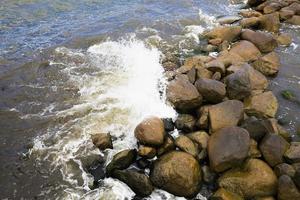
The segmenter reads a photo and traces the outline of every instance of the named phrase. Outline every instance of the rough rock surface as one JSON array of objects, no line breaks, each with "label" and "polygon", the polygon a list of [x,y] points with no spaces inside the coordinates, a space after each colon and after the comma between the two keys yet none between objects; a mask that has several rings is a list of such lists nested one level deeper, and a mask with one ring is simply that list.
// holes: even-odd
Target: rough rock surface
[{"label": "rough rock surface", "polygon": [[104,150],[108,148],[112,149],[113,147],[111,136],[109,133],[99,133],[91,136],[93,144],[101,150]]},{"label": "rough rock surface", "polygon": [[214,103],[218,103],[222,101],[226,94],[226,90],[225,86],[222,82],[210,79],[205,79],[201,78],[196,81],[195,85],[201,95],[202,95],[203,99],[207,101],[208,102]]}]

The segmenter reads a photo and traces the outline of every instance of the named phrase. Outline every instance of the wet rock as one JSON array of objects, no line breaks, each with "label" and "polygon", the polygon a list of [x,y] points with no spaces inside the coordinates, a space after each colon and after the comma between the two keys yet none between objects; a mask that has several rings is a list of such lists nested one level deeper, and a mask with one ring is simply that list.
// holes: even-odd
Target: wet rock
[{"label": "wet rock", "polygon": [[300,168],[299,167],[295,167],[295,173],[293,179],[294,182],[299,189],[300,187]]},{"label": "wet rock", "polygon": [[283,8],[284,9],[281,9],[279,13],[281,21],[282,20],[286,20],[291,18],[295,13],[294,11]]},{"label": "wet rock", "polygon": [[247,29],[242,32],[241,37],[242,39],[247,40],[253,43],[260,51],[264,53],[268,53],[272,51],[278,46],[277,42],[273,37],[271,34],[260,32],[257,31],[257,32]]},{"label": "wet rock", "polygon": [[276,33],[279,32],[280,25],[279,14],[280,13],[276,12],[275,13],[263,15],[264,16],[259,17],[260,19],[260,21],[259,28],[263,29],[267,31]]},{"label": "wet rock", "polygon": [[249,62],[257,60],[261,55],[261,53],[257,47],[252,43],[248,41],[244,40],[241,40],[241,41],[233,45],[233,46],[230,51],[230,53],[233,53],[238,55],[243,58],[245,62]]},{"label": "wet rock", "polygon": [[135,171],[131,171],[127,170],[123,171],[119,170],[115,170],[113,173],[113,177],[127,184],[132,190],[134,192],[139,196],[141,197],[145,197],[150,195],[154,189],[150,180],[146,175]]},{"label": "wet rock", "polygon": [[171,71],[175,70],[179,67],[177,63],[172,63],[174,62],[166,61],[168,62],[164,62],[162,65],[165,71]]},{"label": "wet rock", "polygon": [[163,144],[164,140],[165,132],[164,128],[164,124],[162,120],[160,118],[156,117],[150,117],[145,119],[140,123],[138,124],[134,131],[135,136],[140,143],[145,145],[156,146]]},{"label": "wet rock", "polygon": [[192,141],[189,137],[182,135],[180,135],[180,136],[176,138],[175,143],[176,146],[181,150],[195,157],[199,154],[199,148],[197,144]]},{"label": "wet rock", "polygon": [[277,37],[276,38],[276,39],[279,45],[288,46],[290,46],[292,42],[292,39],[290,35],[286,34],[281,34]]},{"label": "wet rock", "polygon": [[211,62],[207,63],[206,68],[207,69],[212,72],[214,72],[212,73],[218,72],[222,74],[226,73],[225,72],[225,68],[224,63],[219,61],[220,60],[212,60],[214,61],[209,61]]},{"label": "wet rock", "polygon": [[210,199],[213,200],[242,200],[244,199],[240,196],[236,194],[226,190],[223,188],[219,188],[213,195]]},{"label": "wet rock", "polygon": [[180,77],[176,77],[175,79],[170,82],[167,88],[167,97],[170,102],[174,105],[176,109],[183,112],[187,112],[191,110],[200,106],[202,102],[202,97],[199,93],[195,86],[185,79]]},{"label": "wet rock", "polygon": [[296,172],[292,165],[290,165],[286,163],[282,163],[278,165],[274,168],[274,171],[278,178],[279,177],[283,175],[287,175],[291,177],[293,177],[294,176]]},{"label": "wet rock", "polygon": [[292,142],[290,148],[286,151],[284,155],[287,160],[292,163],[300,162],[300,142]]},{"label": "wet rock", "polygon": [[240,20],[241,18],[240,16],[236,16],[232,15],[234,16],[224,16],[217,18],[217,22],[222,25],[225,24],[231,24],[235,22]]},{"label": "wet rock", "polygon": [[300,15],[300,3],[298,2],[294,2],[288,6],[282,9],[287,10],[289,10],[294,12],[294,14],[299,15]]},{"label": "wet rock", "polygon": [[267,134],[260,143],[259,148],[264,158],[269,165],[273,167],[279,164],[284,162],[284,160],[283,156],[285,152],[289,147],[289,144],[285,139],[278,135],[272,134]]},{"label": "wet rock", "polygon": [[289,24],[296,25],[300,25],[300,16],[296,15],[292,16],[289,20],[288,18],[285,22]]},{"label": "wet rock", "polygon": [[264,2],[266,0],[248,0],[247,3],[249,6],[253,7],[258,5]]},{"label": "wet rock", "polygon": [[278,103],[276,98],[272,92],[270,91],[269,91],[256,95],[255,95],[245,99],[244,103],[245,107],[245,111],[247,115],[252,116],[254,116],[260,118],[274,118],[277,112],[278,108]]},{"label": "wet rock", "polygon": [[126,169],[127,168],[136,160],[137,154],[136,150],[134,149],[127,149],[129,150],[124,150],[120,152],[113,156],[113,158],[111,162],[107,165],[106,170],[107,175],[110,176],[113,171],[117,169],[118,170]]},{"label": "wet rock", "polygon": [[154,158],[156,155],[156,150],[155,148],[141,145],[138,150],[138,155],[142,157],[144,157],[150,159]]},{"label": "wet rock", "polygon": [[190,133],[186,135],[187,137],[191,139],[191,140],[199,145],[199,147],[203,148],[207,148],[208,141],[209,139],[209,135],[204,131],[199,131],[191,133]]},{"label": "wet rock", "polygon": [[209,39],[214,39],[219,38],[223,41],[226,41],[224,40],[231,42],[238,38],[241,32],[242,28],[239,26],[220,26],[222,27],[217,27],[213,29],[204,35]]},{"label": "wet rock", "polygon": [[212,39],[208,41],[210,45],[211,44],[216,46],[221,44],[222,43],[222,39],[218,38],[214,39]]},{"label": "wet rock", "polygon": [[174,130],[174,124],[172,119],[170,118],[166,118],[162,119],[162,120],[164,124],[165,131],[169,132]]},{"label": "wet rock", "polygon": [[268,133],[268,131],[264,124],[263,120],[257,119],[256,117],[252,116],[244,120],[241,126],[242,128],[246,129],[249,133],[251,138],[252,138],[257,141],[258,141],[265,136],[266,133]]},{"label": "wet rock", "polygon": [[103,164],[105,164],[101,162],[99,163],[100,162],[96,162],[92,164],[93,165],[88,167],[88,171],[94,178],[94,185],[96,186],[98,185],[98,181],[105,178],[105,172]]},{"label": "wet rock", "polygon": [[99,133],[91,136],[93,144],[98,148],[101,150],[104,150],[110,148],[108,149],[112,149],[113,147],[111,136],[109,133]]},{"label": "wet rock", "polygon": [[257,143],[254,139],[250,139],[250,147],[249,152],[248,154],[250,158],[260,158],[261,156],[261,152],[258,150]]},{"label": "wet rock", "polygon": [[186,114],[182,114],[178,115],[178,116],[175,122],[175,124],[176,128],[185,132],[191,132],[195,130],[196,128],[196,120],[192,115]]},{"label": "wet rock", "polygon": [[195,68],[193,67],[187,74],[189,81],[193,84],[194,84],[196,80],[197,72]]},{"label": "wet rock", "polygon": [[239,14],[244,17],[246,18],[255,17],[259,17],[263,15],[259,12],[254,10],[241,10]]},{"label": "wet rock", "polygon": [[209,107],[211,106],[202,106],[199,110],[198,108],[198,113],[199,117],[198,121],[196,123],[197,126],[201,129],[207,130],[209,125]]},{"label": "wet rock", "polygon": [[249,199],[260,196],[272,196],[276,194],[277,184],[277,178],[275,174],[269,166],[264,162],[260,160],[256,159],[249,159],[241,168],[237,168],[230,170],[226,172],[220,177],[218,181],[220,186],[231,192],[233,192],[241,196],[246,199]]},{"label": "wet rock", "polygon": [[165,153],[171,151],[175,149],[175,146],[173,137],[169,135],[167,135],[163,144],[163,145],[160,146],[157,150],[157,155],[160,156]]},{"label": "wet rock", "polygon": [[208,147],[208,154],[210,162],[210,165],[213,170],[217,172],[221,172],[236,166],[238,166],[247,158],[250,145],[250,140],[249,133],[244,129],[237,127],[226,127],[228,128],[223,128],[211,135],[209,140]]},{"label": "wet rock", "polygon": [[202,180],[201,168],[198,162],[194,157],[187,153],[178,151],[172,151],[164,155],[155,161],[153,170],[151,171],[150,178],[152,182],[155,186],[173,194],[177,196],[192,197],[196,195],[199,191]]},{"label": "wet rock", "polygon": [[229,51],[230,52],[226,51],[223,51],[225,52],[220,52],[218,57],[217,58],[218,61],[223,63],[225,67],[229,67],[231,65],[240,64],[245,62],[244,59],[244,58],[237,54]]},{"label": "wet rock", "polygon": [[287,141],[291,141],[291,137],[289,133],[284,130],[283,127],[281,127],[278,123],[276,119],[268,119],[263,121],[265,122],[263,123],[269,133],[271,133],[279,135],[285,139]]},{"label": "wet rock", "polygon": [[148,160],[144,158],[141,158],[136,161],[138,167],[142,169],[149,168],[151,164],[151,161]]},{"label": "wet rock", "polygon": [[220,81],[222,77],[222,74],[219,72],[215,72],[212,77],[213,81],[214,80]]},{"label": "wet rock", "polygon": [[243,103],[237,100],[229,100],[209,107],[209,117],[211,132],[214,132],[222,128],[226,127],[235,126],[243,119],[244,111]]},{"label": "wet rock", "polygon": [[274,52],[272,52],[268,54],[264,56],[263,56],[253,63],[253,67],[257,70],[264,74],[264,75],[269,76],[275,75],[278,71],[279,70],[280,62],[279,56]]},{"label": "wet rock", "polygon": [[266,14],[274,13],[275,12],[281,9],[282,8],[282,4],[281,4],[277,2],[272,2],[268,4],[263,8],[263,13]]},{"label": "wet rock", "polygon": [[222,82],[210,79],[207,79],[201,78],[196,81],[195,85],[199,92],[202,96],[205,101],[212,103],[218,103],[222,101],[226,94],[226,90],[225,86]]},{"label": "wet rock", "polygon": [[255,28],[259,26],[260,22],[260,18],[258,17],[252,17],[248,18],[245,18],[240,21],[240,25],[244,28]]},{"label": "wet rock", "polygon": [[203,176],[203,180],[204,182],[212,184],[216,180],[217,176],[217,174],[211,170],[209,166],[205,165],[201,167]]},{"label": "wet rock", "polygon": [[279,178],[278,183],[278,199],[281,200],[296,200],[300,199],[300,193],[293,181],[290,177],[286,175],[283,175]]}]

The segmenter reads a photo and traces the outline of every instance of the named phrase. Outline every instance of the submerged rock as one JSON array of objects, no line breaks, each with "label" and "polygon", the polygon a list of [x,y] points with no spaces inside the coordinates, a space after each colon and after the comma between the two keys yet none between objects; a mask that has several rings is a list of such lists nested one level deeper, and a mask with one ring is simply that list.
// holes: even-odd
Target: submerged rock
[{"label": "submerged rock", "polygon": [[155,186],[173,194],[177,196],[192,197],[196,195],[199,192],[202,180],[201,168],[198,162],[194,157],[187,153],[178,151],[172,151],[164,155],[154,162],[154,167],[150,174],[150,178],[152,182]]},{"label": "submerged rock", "polygon": [[101,150],[104,150],[110,148],[108,149],[112,149],[113,147],[111,136],[109,133],[99,133],[91,136],[93,144],[98,148]]}]

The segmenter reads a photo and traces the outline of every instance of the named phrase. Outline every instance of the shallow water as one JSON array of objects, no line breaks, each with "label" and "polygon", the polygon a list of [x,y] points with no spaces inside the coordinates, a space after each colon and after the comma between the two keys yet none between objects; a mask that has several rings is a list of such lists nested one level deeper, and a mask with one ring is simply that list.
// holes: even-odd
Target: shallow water
[{"label": "shallow water", "polygon": [[[226,0],[209,1],[205,0],[169,0],[165,1],[143,0],[118,1],[98,0],[65,1],[17,0],[3,0],[0,6],[0,84],[1,88],[0,109],[0,159],[2,163],[0,179],[0,198],[19,199],[131,199],[134,194],[124,183],[111,179],[104,179],[98,189],[90,189],[94,179],[86,170],[96,159],[104,165],[114,153],[122,149],[134,147],[136,143],[132,133],[136,124],[146,116],[155,115],[162,117],[176,117],[175,111],[165,101],[165,80],[162,67],[159,63],[163,52],[172,49],[183,55],[198,45],[197,35],[205,29],[215,25],[214,16],[235,14],[239,7]],[[299,116],[299,104],[281,98],[280,92],[285,89],[293,90],[298,96],[300,76],[299,63],[299,29],[290,27],[283,27],[284,31],[293,35],[295,45],[288,48],[279,48],[278,51],[282,59],[282,68],[278,76],[272,80],[271,90],[274,90],[281,103],[279,117],[284,119],[286,127],[294,134],[300,121]],[[107,151],[103,154],[93,147],[89,136],[98,132],[110,132],[114,139],[114,150]],[[157,189],[149,199],[173,199],[176,197]],[[202,198],[201,194],[205,195],[205,190],[197,197]]]}]

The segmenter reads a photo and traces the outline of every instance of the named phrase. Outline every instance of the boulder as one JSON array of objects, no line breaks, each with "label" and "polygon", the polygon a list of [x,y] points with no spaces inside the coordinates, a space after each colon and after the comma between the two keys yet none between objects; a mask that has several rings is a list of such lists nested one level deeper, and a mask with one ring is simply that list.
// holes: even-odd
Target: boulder
[{"label": "boulder", "polygon": [[196,120],[192,115],[186,114],[179,114],[175,122],[175,124],[176,128],[185,132],[191,132],[195,130],[196,128]]},{"label": "boulder", "polygon": [[196,77],[199,78],[208,78],[208,79],[212,78],[213,74],[213,72],[208,70],[209,69],[207,69],[203,67],[204,68],[199,68],[197,69],[197,73]]},{"label": "boulder", "polygon": [[144,157],[150,159],[154,158],[156,155],[156,149],[152,147],[149,147],[141,145],[138,150],[138,155],[142,157]]},{"label": "boulder", "polygon": [[286,23],[299,26],[300,24],[300,16],[296,15],[293,16],[289,19],[288,19],[285,21]]},{"label": "boulder", "polygon": [[246,129],[249,133],[251,138],[257,141],[261,141],[259,140],[264,137],[268,132],[267,128],[264,125],[264,121],[253,116],[249,117],[250,118],[245,119],[241,125],[242,128]]},{"label": "boulder", "polygon": [[216,59],[217,60],[210,61],[210,62],[206,64],[206,69],[214,73],[217,72],[222,73],[220,74],[224,74],[225,72],[225,67],[224,63]]},{"label": "boulder", "polygon": [[285,139],[278,135],[272,134],[267,134],[260,143],[259,146],[260,151],[261,151],[264,158],[269,165],[273,167],[284,162],[284,160],[283,156],[285,152],[289,147],[289,144]]},{"label": "boulder", "polygon": [[295,177],[294,176],[296,172],[293,166],[286,163],[280,163],[282,164],[278,164],[274,169],[274,171],[278,178],[279,177],[283,175],[287,175],[291,177]]},{"label": "boulder", "polygon": [[245,109],[246,114],[250,116],[254,116],[258,118],[274,118],[277,112],[278,108],[278,103],[276,98],[272,92],[270,91],[252,96],[249,97],[245,99],[244,103]]},{"label": "boulder", "polygon": [[299,167],[295,167],[295,173],[293,179],[294,182],[299,189],[300,187],[300,168]]},{"label": "boulder", "polygon": [[263,56],[257,60],[252,64],[255,69],[259,71],[263,74],[267,76],[271,76],[276,74],[279,70],[280,63],[280,59],[276,52],[272,52],[268,54]]},{"label": "boulder", "polygon": [[187,76],[189,81],[193,84],[195,83],[197,77],[195,76],[197,76],[197,72],[194,66],[192,69],[188,71]]},{"label": "boulder", "polygon": [[113,173],[113,177],[127,184],[132,190],[134,192],[139,196],[141,197],[145,197],[150,195],[154,189],[154,188],[149,178],[144,174],[134,171],[127,170],[123,171],[119,170],[115,170]]},{"label": "boulder", "polygon": [[259,26],[260,22],[260,18],[258,17],[252,17],[248,18],[245,18],[240,21],[240,25],[244,28],[255,28]]},{"label": "boulder", "polygon": [[280,10],[279,13],[280,19],[284,21],[285,20],[290,19],[293,15],[294,17],[295,12],[291,10],[288,10],[284,8]]},{"label": "boulder", "polygon": [[258,17],[262,16],[262,13],[259,12],[254,10],[241,10],[239,14],[244,17],[247,18],[254,17]]},{"label": "boulder", "polygon": [[189,197],[193,197],[199,192],[202,180],[202,175],[200,166],[198,162],[194,157],[187,153],[178,151],[172,151],[164,155],[154,162],[154,166],[150,174],[150,178],[152,182],[155,186],[164,190],[177,196]]},{"label": "boulder", "polygon": [[256,32],[249,29],[247,29],[242,32],[241,37],[243,40],[247,40],[251,42],[263,53],[268,53],[272,51],[278,46],[277,42],[273,37],[271,34],[260,32],[258,31]]},{"label": "boulder", "polygon": [[244,129],[237,127],[231,127],[223,128],[211,135],[209,139],[208,148],[208,154],[210,162],[210,166],[214,171],[218,172],[222,172],[233,167],[241,165],[243,161],[247,158],[250,146],[250,140],[249,133]]},{"label": "boulder", "polygon": [[284,34],[281,34],[278,36],[276,38],[278,44],[284,46],[290,46],[292,42],[292,39],[290,35],[286,34],[282,33]]},{"label": "boulder", "polygon": [[227,24],[231,24],[240,20],[241,18],[240,16],[230,15],[232,16],[228,15],[230,16],[225,16],[219,17],[217,18],[217,22],[222,25]]},{"label": "boulder", "polygon": [[167,99],[174,105],[176,109],[183,112],[187,112],[200,106],[202,102],[202,97],[197,90],[194,85],[187,80],[181,77],[176,76],[175,79],[170,82],[167,88]]},{"label": "boulder", "polygon": [[109,177],[111,175],[114,170],[120,170],[128,168],[136,159],[137,155],[137,153],[135,149],[127,149],[129,150],[124,150],[114,155],[112,161],[107,165],[106,169],[106,173]]},{"label": "boulder", "polygon": [[291,178],[290,177],[286,175],[282,175],[279,179],[278,182],[278,200],[299,200],[300,198],[300,193],[298,189]]},{"label": "boulder", "polygon": [[181,135],[180,136],[176,138],[175,143],[176,146],[181,150],[195,157],[197,157],[199,153],[199,148],[197,144],[195,143],[190,139],[187,136]]},{"label": "boulder", "polygon": [[209,107],[209,112],[210,130],[212,133],[222,128],[226,127],[235,126],[243,119],[244,111],[243,103],[237,100],[228,100],[226,101]]},{"label": "boulder", "polygon": [[241,41],[233,45],[234,46],[230,49],[230,53],[236,54],[243,58],[244,61],[247,62],[251,62],[256,60],[261,56],[261,52],[259,50],[254,44],[250,42],[245,40],[241,40]]},{"label": "boulder", "polygon": [[194,142],[198,144],[199,146],[200,147],[205,149],[206,148],[207,148],[208,141],[209,139],[209,135],[204,131],[198,131],[196,132],[190,133],[186,135],[189,138]]},{"label": "boulder", "polygon": [[289,10],[294,12],[294,14],[299,15],[300,15],[300,3],[298,2],[294,2],[288,6],[282,9],[287,10]]},{"label": "boulder", "polygon": [[242,197],[234,193],[228,191],[223,188],[219,188],[212,196],[210,199],[213,200],[245,200]]},{"label": "boulder", "polygon": [[111,136],[109,133],[99,133],[91,136],[93,144],[98,148],[101,150],[104,150],[110,148],[108,149],[112,149],[113,147]]},{"label": "boulder", "polygon": [[238,38],[241,32],[242,28],[239,26],[221,26],[213,29],[204,35],[209,39],[214,39],[219,38],[223,41],[226,41],[224,40],[231,42]]},{"label": "boulder", "polygon": [[165,153],[171,151],[175,149],[175,146],[173,137],[169,135],[167,135],[163,144],[163,145],[160,146],[157,150],[157,155],[160,156]]},{"label": "boulder", "polygon": [[260,28],[267,31],[276,33],[279,32],[280,25],[279,14],[280,13],[276,12],[275,13],[263,15],[260,18],[259,16],[260,20],[259,28]]},{"label": "boulder", "polygon": [[156,117],[150,117],[145,119],[140,123],[138,124],[134,131],[135,136],[140,143],[144,145],[157,146],[163,144],[164,140],[165,132],[164,128],[164,124],[162,120],[160,118]]},{"label": "boulder", "polygon": [[218,60],[218,61],[223,63],[225,67],[230,67],[228,66],[233,65],[240,64],[245,62],[243,56],[242,58],[239,54],[226,51],[222,51],[224,52],[220,52],[216,60]]},{"label": "boulder", "polygon": [[300,142],[292,142],[290,148],[286,151],[284,155],[287,160],[292,163],[300,162]]},{"label": "boulder", "polygon": [[195,85],[197,89],[202,96],[205,101],[212,103],[218,103],[222,101],[226,94],[226,90],[225,86],[222,82],[210,79],[207,79],[201,78],[196,81]]},{"label": "boulder", "polygon": [[258,6],[258,5],[263,3],[265,0],[248,0],[247,3],[250,7]]},{"label": "boulder", "polygon": [[282,4],[281,4],[277,2],[272,2],[270,3],[263,8],[263,12],[264,14],[268,14],[273,13],[281,9],[282,8]]},{"label": "boulder", "polygon": [[272,196],[276,194],[277,186],[277,178],[275,174],[271,168],[267,164],[261,160],[255,159],[248,159],[245,163],[241,168],[237,168],[230,170],[226,172],[219,178],[218,182],[220,187],[222,187],[231,192],[233,192],[241,196],[246,199],[251,199],[257,197]]}]

